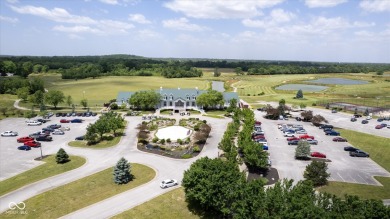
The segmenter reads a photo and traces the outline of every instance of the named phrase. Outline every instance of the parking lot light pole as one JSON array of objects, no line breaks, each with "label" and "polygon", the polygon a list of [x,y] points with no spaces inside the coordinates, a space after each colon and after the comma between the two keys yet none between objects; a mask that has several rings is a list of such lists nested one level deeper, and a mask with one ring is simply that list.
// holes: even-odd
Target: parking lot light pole
[{"label": "parking lot light pole", "polygon": [[42,161],[43,159],[42,146],[42,144],[40,147],[41,159]]}]

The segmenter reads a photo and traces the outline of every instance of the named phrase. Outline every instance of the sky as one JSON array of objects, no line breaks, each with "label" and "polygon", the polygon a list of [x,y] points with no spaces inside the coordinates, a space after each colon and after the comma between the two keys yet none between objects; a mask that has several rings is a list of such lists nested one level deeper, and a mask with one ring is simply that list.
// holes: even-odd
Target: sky
[{"label": "sky", "polygon": [[159,58],[199,58],[222,59],[279,60],[306,61],[390,63],[390,0],[0,0],[0,55],[68,56],[93,55],[127,54]]}]

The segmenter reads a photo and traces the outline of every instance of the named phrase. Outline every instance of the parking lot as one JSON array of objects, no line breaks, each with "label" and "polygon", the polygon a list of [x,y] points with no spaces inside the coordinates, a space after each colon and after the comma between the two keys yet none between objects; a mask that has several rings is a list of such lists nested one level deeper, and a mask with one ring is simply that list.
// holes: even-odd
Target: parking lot
[{"label": "parking lot", "polygon": [[27,126],[25,118],[19,118],[5,119],[0,121],[0,133],[6,131],[10,130],[18,132],[18,136],[14,137],[0,137],[0,180],[11,177],[41,164],[43,162],[35,161],[33,160],[41,156],[40,148],[32,148],[28,151],[18,150],[17,147],[23,145],[23,143],[18,143],[17,138],[23,137],[38,131],[47,126],[53,124],[60,124],[64,126],[70,127],[70,131],[65,131],[65,135],[52,135],[53,141],[49,142],[41,141],[42,147],[43,155],[50,154],[54,154],[62,147],[64,148],[68,142],[74,140],[76,136],[84,135],[88,124],[98,119],[98,117],[80,117],[84,120],[83,123],[60,123],[60,119],[72,119],[77,117],[58,117],[52,116],[49,121],[39,126]]},{"label": "parking lot", "polygon": [[333,142],[332,139],[336,136],[327,136],[322,130],[307,122],[299,122],[295,120],[267,120],[263,118],[264,112],[255,111],[255,115],[256,119],[262,122],[262,127],[268,142],[270,156],[272,161],[272,166],[279,171],[280,178],[290,178],[296,181],[303,179],[303,175],[305,168],[311,161],[294,160],[296,159],[294,158],[296,145],[288,145],[286,137],[283,137],[283,132],[278,129],[278,124],[282,123],[289,124],[301,124],[308,134],[314,136],[317,141],[318,139],[318,145],[311,145],[311,152],[317,151],[326,154],[327,158],[331,160],[328,164],[328,171],[331,175],[329,180],[336,181],[366,184],[378,185],[378,182],[372,176],[385,176],[389,177],[390,173],[377,164],[369,158],[354,157],[350,157],[348,152],[344,151],[344,146],[352,146],[347,142]]}]

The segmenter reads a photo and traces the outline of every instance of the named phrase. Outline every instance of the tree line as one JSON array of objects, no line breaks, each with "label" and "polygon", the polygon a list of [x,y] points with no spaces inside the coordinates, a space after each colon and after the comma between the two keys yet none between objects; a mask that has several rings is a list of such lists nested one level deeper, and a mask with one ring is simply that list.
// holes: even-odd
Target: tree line
[{"label": "tree line", "polygon": [[244,60],[179,59],[167,59],[147,58],[138,56],[126,55],[110,55],[106,56],[57,56],[49,57],[27,56],[0,56],[0,73],[3,75],[8,72],[25,77],[32,73],[51,72],[60,72],[64,79],[80,79],[90,77],[97,77],[106,75],[143,76],[160,75],[169,78],[192,77],[202,77],[202,71],[196,68],[227,68],[240,69],[239,73],[246,72],[250,75],[292,74],[341,73],[362,73],[390,71],[390,64],[372,63],[346,63],[312,62],[280,61]]}]

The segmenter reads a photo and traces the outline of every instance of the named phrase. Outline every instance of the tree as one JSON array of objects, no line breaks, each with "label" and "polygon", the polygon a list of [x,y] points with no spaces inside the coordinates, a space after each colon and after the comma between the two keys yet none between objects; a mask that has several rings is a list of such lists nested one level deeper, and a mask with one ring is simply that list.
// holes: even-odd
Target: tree
[{"label": "tree", "polygon": [[220,72],[218,67],[217,66],[214,70],[214,72],[213,76],[215,77],[219,77],[221,74],[221,72]]},{"label": "tree", "polygon": [[16,90],[16,95],[17,93],[18,98],[22,99],[24,102],[27,101],[29,93],[29,91],[28,87],[24,87],[20,88]]},{"label": "tree", "polygon": [[56,155],[56,161],[58,164],[62,164],[70,161],[69,156],[63,148],[60,148]]},{"label": "tree", "polygon": [[44,94],[41,90],[37,90],[34,94],[30,96],[30,101],[36,105],[40,105],[44,103]]},{"label": "tree", "polygon": [[15,73],[17,68],[16,64],[12,61],[3,61],[3,71],[6,73]]},{"label": "tree", "polygon": [[308,122],[312,120],[313,116],[313,112],[309,110],[310,111],[307,111],[301,112],[301,117],[302,115],[303,121],[304,121]]},{"label": "tree", "polygon": [[301,110],[302,109],[305,109],[306,108],[306,104],[302,103],[301,102],[299,106]]},{"label": "tree", "polygon": [[310,144],[306,141],[299,140],[298,145],[296,148],[295,153],[295,158],[298,159],[307,159],[309,157],[310,153]]},{"label": "tree", "polygon": [[236,67],[238,68],[235,68],[234,72],[238,75],[242,75],[243,74],[242,69],[241,67]]},{"label": "tree", "polygon": [[359,109],[355,108],[354,113],[355,115],[358,114],[358,110]]},{"label": "tree", "polygon": [[62,91],[56,90],[51,90],[44,94],[45,98],[45,102],[46,102],[53,105],[55,108],[56,109],[58,104],[61,103],[63,103],[65,99],[64,93]]},{"label": "tree", "polygon": [[133,177],[131,174],[131,166],[128,162],[123,156],[117,163],[113,170],[114,182],[119,185],[122,184],[126,184],[131,181]]},{"label": "tree", "polygon": [[328,123],[328,122],[323,116],[319,115],[315,115],[311,120],[311,123],[312,121],[313,125],[318,126],[323,122]]},{"label": "tree", "polygon": [[367,107],[364,113],[364,116],[368,116],[369,115],[369,111]]},{"label": "tree", "polygon": [[285,114],[286,104],[285,106],[286,102],[285,99],[281,99],[279,102],[278,110],[280,115],[284,115]]},{"label": "tree", "polygon": [[6,113],[8,109],[7,107],[1,107],[0,110],[1,113],[2,111],[3,116],[6,116]]},{"label": "tree", "polygon": [[37,77],[33,77],[29,82],[29,90],[30,94],[34,94],[35,92],[40,91],[44,92],[45,91],[44,88],[44,82],[41,78]]},{"label": "tree", "polygon": [[331,174],[327,173],[328,166],[327,163],[326,163],[322,161],[317,161],[313,160],[309,165],[307,165],[304,173],[304,177],[307,181],[308,180],[312,181],[313,185],[317,187],[318,186],[326,185],[328,181],[327,178],[329,178]]},{"label": "tree", "polygon": [[378,75],[383,75],[384,74],[384,70],[379,70],[375,73]]},{"label": "tree", "polygon": [[249,169],[264,169],[267,167],[268,161],[267,163],[268,158],[268,154],[267,152],[263,150],[263,145],[252,141],[248,142],[247,142],[243,148],[244,160],[247,165]]},{"label": "tree", "polygon": [[161,95],[158,93],[152,90],[148,91],[140,91],[135,93],[130,97],[129,102],[131,105],[138,109],[144,109],[142,110],[150,109],[154,109],[161,99]]},{"label": "tree", "polygon": [[301,89],[299,89],[296,95],[296,99],[300,99],[303,98],[303,93]]},{"label": "tree", "polygon": [[237,109],[237,99],[234,98],[230,100],[229,103],[229,107],[227,108],[227,112],[230,113],[235,112],[233,111]]},{"label": "tree", "polygon": [[221,106],[225,105],[224,104],[223,94],[222,93],[215,90],[210,90],[205,93],[200,94],[197,98],[196,101],[197,105],[206,108]]},{"label": "tree", "polygon": [[86,99],[82,99],[80,102],[81,105],[85,108],[87,108],[88,104],[88,100]]},{"label": "tree", "polygon": [[66,104],[70,107],[73,103],[72,97],[69,95],[66,97]]},{"label": "tree", "polygon": [[231,207],[237,196],[237,191],[245,182],[245,176],[239,170],[238,166],[231,162],[227,162],[217,158],[215,159],[211,159],[207,157],[203,157],[192,163],[189,169],[184,172],[182,183],[185,192],[186,200],[190,205],[198,206],[208,212],[215,212],[222,215],[229,215],[233,212]]}]

